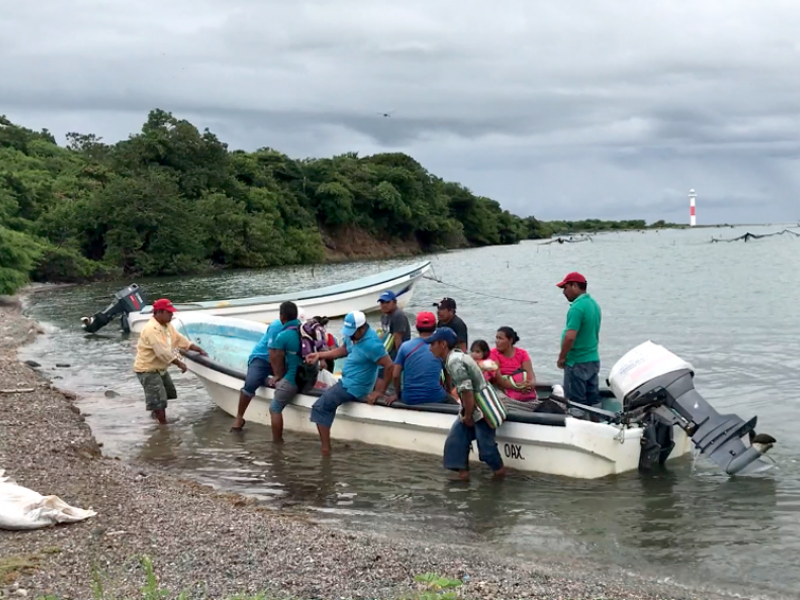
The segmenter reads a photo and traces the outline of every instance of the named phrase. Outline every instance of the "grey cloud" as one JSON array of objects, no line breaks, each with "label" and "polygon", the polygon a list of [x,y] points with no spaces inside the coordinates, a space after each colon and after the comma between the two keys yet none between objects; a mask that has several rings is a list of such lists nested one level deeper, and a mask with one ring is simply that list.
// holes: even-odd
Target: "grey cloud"
[{"label": "grey cloud", "polygon": [[139,129],[149,110],[158,106],[212,130],[233,147],[271,146],[301,157],[353,150],[363,154],[386,150],[408,151],[434,173],[460,182],[517,212],[545,217],[683,218],[688,187],[698,188],[706,215],[722,221],[795,218],[800,153],[800,80],[794,77],[800,62],[800,45],[794,37],[800,23],[800,7],[784,0],[758,5],[742,0],[712,0],[696,5],[654,0],[579,1],[563,4],[508,0],[498,9],[485,2],[363,1],[178,0],[165,4],[149,0],[129,4],[105,0],[41,0],[16,4],[0,23],[0,111],[31,126],[47,127],[61,136],[69,130],[93,131],[112,141]]}]

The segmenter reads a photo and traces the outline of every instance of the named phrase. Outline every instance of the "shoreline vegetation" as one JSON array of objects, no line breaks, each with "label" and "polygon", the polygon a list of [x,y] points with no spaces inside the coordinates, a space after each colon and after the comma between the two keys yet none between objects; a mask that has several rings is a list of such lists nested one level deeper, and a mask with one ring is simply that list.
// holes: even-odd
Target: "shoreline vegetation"
[{"label": "shoreline vegetation", "polygon": [[25,317],[16,302],[0,307],[0,387],[6,390],[1,400],[8,409],[0,412],[0,467],[19,484],[44,494],[55,494],[73,506],[94,509],[98,515],[82,522],[28,531],[4,532],[0,537],[0,598],[127,600],[165,598],[251,600],[310,600],[319,598],[409,600],[472,598],[484,600],[546,599],[553,600],[651,600],[662,599],[731,600],[736,597],[704,584],[688,584],[594,563],[584,558],[554,555],[524,557],[482,544],[483,525],[464,523],[464,544],[456,545],[340,529],[313,521],[303,514],[266,509],[244,496],[218,492],[193,482],[175,478],[132,456],[125,461],[104,456],[71,392],[60,390],[40,372],[18,359],[18,348],[45,334],[37,323]]},{"label": "shoreline vegetation", "polygon": [[151,111],[139,132],[111,145],[94,134],[68,133],[66,147],[59,146],[49,130],[36,131],[14,124],[0,115],[0,294],[13,294],[29,282],[77,283],[110,278],[194,274],[214,268],[256,268],[420,254],[450,249],[506,244],[558,235],[684,226],[659,221],[648,226],[644,220],[608,221],[596,220],[543,222],[532,216],[522,218],[502,209],[497,201],[475,194],[458,183],[443,181],[404,153],[384,153],[363,157],[351,152],[328,158],[293,159],[267,146],[251,152],[230,149],[209,130],[199,131],[194,125],[158,108]]}]

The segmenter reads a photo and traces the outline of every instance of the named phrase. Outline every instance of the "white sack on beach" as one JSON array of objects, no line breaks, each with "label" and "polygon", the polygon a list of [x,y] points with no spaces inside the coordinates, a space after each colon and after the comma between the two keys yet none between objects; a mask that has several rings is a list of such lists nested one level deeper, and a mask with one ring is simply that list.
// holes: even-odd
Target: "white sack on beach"
[{"label": "white sack on beach", "polygon": [[55,495],[44,496],[32,490],[18,485],[8,477],[4,476],[5,471],[0,468],[0,529],[15,530],[25,530],[42,528],[54,525],[58,523],[70,523],[84,520],[97,515],[95,511],[72,507]]}]

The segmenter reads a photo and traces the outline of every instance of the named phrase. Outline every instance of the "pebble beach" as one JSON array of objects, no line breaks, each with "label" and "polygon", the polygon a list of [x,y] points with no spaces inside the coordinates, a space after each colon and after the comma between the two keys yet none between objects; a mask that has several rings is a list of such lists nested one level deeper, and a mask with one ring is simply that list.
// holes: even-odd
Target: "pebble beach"
[{"label": "pebble beach", "polygon": [[239,594],[267,593],[271,599],[408,599],[417,589],[414,576],[430,572],[465,581],[456,592],[463,598],[500,599],[712,599],[742,597],[665,582],[610,567],[547,557],[535,560],[513,555],[500,555],[472,545],[454,546],[340,530],[313,522],[302,516],[266,510],[244,497],[226,494],[163,474],[153,467],[105,457],[68,390],[60,390],[30,366],[18,360],[17,349],[44,334],[37,324],[23,316],[20,306],[8,301],[0,312],[0,470],[20,484],[45,495],[55,494],[71,505],[96,510],[98,515],[82,522],[30,531],[0,531],[0,597],[96,598],[92,583],[100,580],[105,598],[140,598],[145,575],[139,559],[144,556],[151,558],[159,585],[174,597],[185,591],[188,598],[226,599]]}]

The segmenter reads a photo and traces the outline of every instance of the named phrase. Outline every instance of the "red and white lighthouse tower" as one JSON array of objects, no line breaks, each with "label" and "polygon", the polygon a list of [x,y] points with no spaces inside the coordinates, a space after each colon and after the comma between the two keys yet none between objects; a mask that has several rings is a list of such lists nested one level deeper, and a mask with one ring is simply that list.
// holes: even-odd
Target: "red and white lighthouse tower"
[{"label": "red and white lighthouse tower", "polygon": [[689,193],[690,211],[690,226],[693,227],[696,225],[696,194],[694,189],[690,189]]}]

